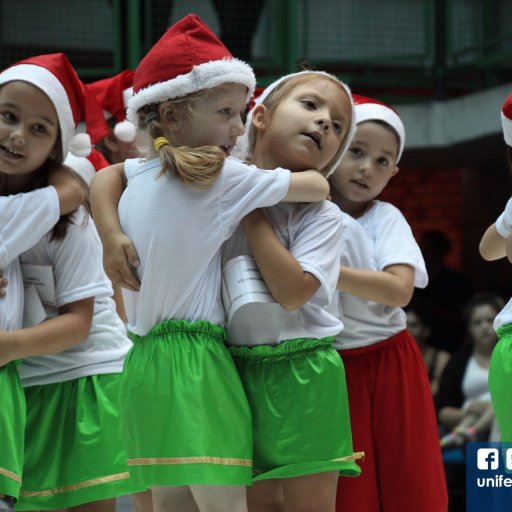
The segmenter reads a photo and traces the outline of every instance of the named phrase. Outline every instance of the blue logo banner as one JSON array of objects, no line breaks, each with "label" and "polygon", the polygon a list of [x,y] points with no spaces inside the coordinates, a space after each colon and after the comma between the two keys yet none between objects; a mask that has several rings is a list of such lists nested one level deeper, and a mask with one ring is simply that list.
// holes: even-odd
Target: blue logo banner
[{"label": "blue logo banner", "polygon": [[467,499],[466,512],[512,512],[512,443],[486,442],[469,442],[466,446],[466,493]]}]

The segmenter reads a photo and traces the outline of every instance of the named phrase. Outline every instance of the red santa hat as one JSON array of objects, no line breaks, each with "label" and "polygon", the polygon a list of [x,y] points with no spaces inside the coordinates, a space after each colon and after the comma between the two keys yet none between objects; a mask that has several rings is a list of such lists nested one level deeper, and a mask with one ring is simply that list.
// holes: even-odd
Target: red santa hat
[{"label": "red santa hat", "polygon": [[88,84],[89,89],[92,91],[102,108],[106,119],[114,117],[117,121],[113,131],[116,136],[123,142],[134,142],[136,135],[136,128],[132,122],[126,120],[126,108],[129,100],[133,94],[133,90],[132,86],[135,74],[133,70],[125,70],[120,73],[112,77],[107,78]]},{"label": "red santa hat", "polygon": [[399,141],[399,148],[396,161],[398,163],[403,152],[405,141],[405,128],[400,118],[395,110],[390,106],[378,100],[360,95],[354,94],[353,98],[355,106],[356,118],[356,123],[358,126],[361,122],[376,120],[384,122],[390,126],[397,134]]},{"label": "red santa hat", "polygon": [[349,87],[335,76],[322,71],[310,70],[306,70],[287,75],[279,78],[264,89],[255,94],[251,104],[252,108],[248,115],[244,134],[238,138],[236,145],[233,151],[233,156],[245,161],[249,155],[249,139],[252,122],[252,109],[257,105],[263,103],[269,95],[290,79],[304,75],[318,75],[322,77],[326,77],[339,83],[341,87],[345,90],[350,101],[352,110],[351,121],[347,134],[342,143],[342,149],[337,158],[325,171],[326,176],[329,176],[336,170],[348,148],[356,130],[354,106],[352,99],[352,95]]},{"label": "red santa hat", "polygon": [[184,96],[208,88],[212,88],[225,83],[235,83],[247,86],[247,102],[251,97],[255,87],[255,78],[252,68],[246,63],[233,57],[229,51],[211,30],[198,16],[190,14],[173,25],[167,31],[142,60],[136,69],[133,87],[133,95],[128,104],[127,117],[132,123],[137,124],[137,110],[146,105]]},{"label": "red santa hat", "polygon": [[510,94],[505,101],[502,107],[501,116],[504,138],[507,145],[512,146],[512,94]]},{"label": "red santa hat", "polygon": [[[93,144],[103,137],[108,134],[108,127],[104,119],[102,111],[94,96],[83,82],[81,82],[66,56],[62,53],[42,55],[22,60],[0,73],[0,85],[17,80],[28,82],[42,90],[52,102],[57,112],[59,123],[62,147],[62,155],[65,160],[68,151],[77,156],[86,156],[90,153]],[[76,128],[80,121],[85,121],[87,128],[87,133],[76,133]]]}]

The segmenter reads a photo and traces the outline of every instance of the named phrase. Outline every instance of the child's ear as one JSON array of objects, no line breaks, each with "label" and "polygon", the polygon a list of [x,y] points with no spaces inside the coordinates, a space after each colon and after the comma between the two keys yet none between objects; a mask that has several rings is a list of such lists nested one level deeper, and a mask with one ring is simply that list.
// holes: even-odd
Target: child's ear
[{"label": "child's ear", "polygon": [[159,109],[158,113],[160,118],[164,124],[170,126],[171,129],[177,127],[179,123],[179,120],[176,109],[170,103],[166,102],[163,102],[159,105]]},{"label": "child's ear", "polygon": [[397,166],[396,165],[391,174],[391,177],[394,177],[399,171],[399,167]]},{"label": "child's ear", "polygon": [[254,127],[258,130],[265,130],[268,124],[269,118],[269,110],[264,105],[260,104],[255,106],[252,112],[252,122]]}]

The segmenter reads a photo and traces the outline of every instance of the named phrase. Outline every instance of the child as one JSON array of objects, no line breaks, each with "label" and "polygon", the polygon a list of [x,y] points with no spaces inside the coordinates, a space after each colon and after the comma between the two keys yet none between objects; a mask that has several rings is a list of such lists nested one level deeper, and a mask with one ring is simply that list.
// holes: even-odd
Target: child
[{"label": "child", "polygon": [[[496,317],[494,321],[494,326],[499,340],[492,354],[489,372],[489,387],[495,414],[501,435],[501,442],[512,442],[512,411],[510,395],[510,383],[512,379],[512,368],[510,356],[512,341],[512,298]],[[512,199],[508,200],[504,210],[495,222],[487,229],[482,238],[479,249],[482,257],[489,262],[506,256],[512,263]],[[512,154],[512,93],[503,104],[501,115],[504,137],[507,146],[509,161]]]},{"label": "child", "polygon": [[402,309],[411,299],[414,286],[423,287],[427,285],[427,276],[422,256],[406,220],[394,206],[375,199],[398,170],[397,164],[404,148],[404,127],[398,115],[386,105],[371,99],[354,96],[357,130],[349,149],[340,166],[331,178],[331,191],[334,202],[358,222],[360,235],[342,246],[342,264],[338,283],[339,303],[344,330],[337,336],[335,346],[340,350],[345,367],[355,449],[365,449],[365,467],[361,477],[353,480],[339,479],[337,510],[411,512],[445,512],[447,508],[447,495],[432,397],[424,363],[416,343],[406,329],[406,316]]},{"label": "child", "polygon": [[[324,310],[334,297],[338,275],[337,263],[343,223],[339,209],[330,201],[313,204],[295,204],[283,203],[249,215],[224,248],[225,267],[224,285],[233,299],[224,301],[229,317],[228,342],[247,394],[253,418],[255,484],[249,491],[249,510],[254,511],[269,511],[273,497],[282,493],[284,510],[303,511],[317,510],[334,511],[338,473],[354,476],[360,473],[352,447],[347,398],[342,362],[332,345],[335,336],[343,327],[339,320]],[[247,161],[260,167],[275,168],[282,166],[297,172],[314,167],[327,176],[337,166],[350,142],[355,127],[352,102],[348,88],[335,77],[323,72],[305,71],[283,77],[269,86],[258,99],[248,118],[245,134],[241,142],[246,147]],[[260,279],[252,255],[275,302],[266,294],[256,296],[239,308],[237,302],[240,295],[247,297],[255,280]],[[227,272],[243,276],[251,268],[251,278],[234,287]]]},{"label": "child", "polygon": [[[117,316],[111,299],[112,289],[101,267],[101,244],[84,208],[61,218],[54,229],[19,257],[28,280],[39,271],[46,290],[44,313],[47,319],[39,326],[0,333],[2,364],[18,359],[24,359],[19,371],[27,402],[23,479],[18,510],[66,509],[80,505],[83,511],[115,511],[115,496],[142,489],[130,483],[118,419],[118,381],[124,357],[131,345]],[[96,131],[91,117],[103,120],[101,110],[79,79],[63,53],[29,58],[0,73],[0,100],[8,143],[3,149],[3,181],[7,190],[14,193],[40,188],[46,184],[50,157],[61,163],[71,145],[75,151],[86,149],[75,137],[75,125],[86,116],[92,133]],[[26,222],[41,222],[28,216]]]},{"label": "child", "polygon": [[[245,486],[251,482],[252,444],[250,412],[243,388],[225,344],[224,315],[220,294],[220,247],[233,232],[241,218],[255,208],[275,204],[281,200],[302,201],[322,200],[328,192],[323,176],[311,170],[292,177],[288,170],[262,171],[228,157],[238,137],[244,130],[241,117],[256,85],[251,67],[233,57],[199,17],[190,14],[170,28],[139,64],[135,74],[134,91],[126,117],[146,129],[160,159],[130,160],[99,172],[92,182],[93,210],[104,245],[106,267],[113,280],[132,289],[123,293],[134,347],[128,355],[123,373],[122,410],[131,472],[137,481],[153,488],[155,510],[168,510],[169,504],[185,511],[184,501],[192,495],[199,511],[246,511]],[[127,177],[128,185],[119,203],[119,217],[123,230],[134,242],[141,259],[137,259],[129,239],[120,230],[116,207]],[[132,264],[138,262],[134,278],[126,254]]]},{"label": "child", "polygon": [[[4,180],[0,177],[0,267],[2,277],[2,295],[0,311],[0,331],[13,331],[21,328],[23,316],[24,294],[23,281],[18,258],[19,252],[32,246],[42,236],[55,225],[61,215],[65,215],[77,208],[84,198],[84,190],[70,172],[62,167],[55,165],[49,175],[49,183],[52,185],[30,193],[13,195],[6,195]],[[16,367],[17,363],[13,361],[6,364],[0,361],[0,388],[2,392],[2,406],[0,410],[0,439],[4,440],[0,456],[0,510],[6,511],[14,510],[14,504],[18,499],[21,480],[23,462],[25,413],[25,398]],[[0,101],[0,141],[5,144],[4,105]]]}]

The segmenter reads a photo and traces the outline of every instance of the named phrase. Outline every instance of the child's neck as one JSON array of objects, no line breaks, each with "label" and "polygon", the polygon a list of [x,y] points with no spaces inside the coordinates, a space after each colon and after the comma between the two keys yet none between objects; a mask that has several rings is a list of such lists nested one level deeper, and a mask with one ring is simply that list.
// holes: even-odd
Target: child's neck
[{"label": "child's neck", "polygon": [[371,202],[353,202],[341,197],[334,189],[331,189],[331,194],[332,200],[341,210],[354,218],[358,218],[362,216],[367,211],[368,207]]}]

